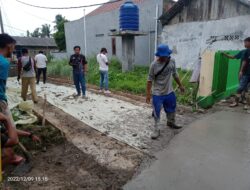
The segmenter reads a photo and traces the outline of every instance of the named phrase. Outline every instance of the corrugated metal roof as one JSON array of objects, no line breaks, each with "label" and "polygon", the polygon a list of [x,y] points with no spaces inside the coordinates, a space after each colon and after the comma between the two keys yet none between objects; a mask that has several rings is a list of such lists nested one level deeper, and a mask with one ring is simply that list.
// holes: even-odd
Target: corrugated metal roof
[{"label": "corrugated metal roof", "polygon": [[239,0],[240,2],[248,6],[250,6],[250,0]]},{"label": "corrugated metal roof", "polygon": [[[127,1],[125,0],[116,2],[113,3],[105,4],[96,9],[87,15],[88,16],[93,16],[101,14],[115,10],[120,8],[121,5],[125,2]],[[135,4],[139,4],[147,0],[132,0]]]},{"label": "corrugated metal roof", "polygon": [[[189,4],[191,0],[179,0],[171,7],[173,8],[171,8],[158,19],[161,20],[162,24],[165,25],[169,23],[176,15],[182,11],[185,6],[189,6],[187,5]],[[236,0],[246,5],[250,6],[250,0]]]},{"label": "corrugated metal roof", "polygon": [[178,1],[165,13],[158,19],[161,20],[162,24],[164,25],[168,24],[168,22],[172,20],[177,14],[183,10],[183,8],[189,4],[191,0],[180,0]]},{"label": "corrugated metal roof", "polygon": [[19,46],[26,46],[43,47],[57,47],[57,46],[54,39],[52,38],[41,38],[29,37],[25,37],[13,36],[13,37],[16,41],[17,42],[16,45]]}]

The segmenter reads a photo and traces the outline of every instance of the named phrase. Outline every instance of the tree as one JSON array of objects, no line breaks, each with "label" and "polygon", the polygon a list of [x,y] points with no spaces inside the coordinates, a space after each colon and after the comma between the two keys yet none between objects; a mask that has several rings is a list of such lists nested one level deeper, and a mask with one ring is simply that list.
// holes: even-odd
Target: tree
[{"label": "tree", "polygon": [[41,36],[42,38],[47,37],[49,38],[51,36],[51,32],[50,25],[46,24],[43,24],[41,28]]},{"label": "tree", "polygon": [[33,37],[40,37],[41,36],[40,29],[41,28],[36,28],[33,33],[30,34],[32,38]]},{"label": "tree", "polygon": [[30,31],[28,29],[26,32],[26,37],[30,37]]},{"label": "tree", "polygon": [[60,51],[62,51],[66,49],[65,31],[64,27],[64,23],[68,22],[68,20],[66,20],[63,16],[59,14],[60,15],[56,15],[55,20],[55,29],[56,31],[53,36],[54,36],[55,41]]}]

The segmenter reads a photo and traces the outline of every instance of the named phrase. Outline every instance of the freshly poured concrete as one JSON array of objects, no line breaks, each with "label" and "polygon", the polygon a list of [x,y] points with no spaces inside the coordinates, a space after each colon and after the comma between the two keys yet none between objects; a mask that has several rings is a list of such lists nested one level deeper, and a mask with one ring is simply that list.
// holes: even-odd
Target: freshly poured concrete
[{"label": "freshly poured concrete", "polygon": [[174,138],[167,149],[157,155],[158,160],[145,170],[137,177],[125,186],[124,189],[129,190],[250,190],[250,116],[244,114],[228,112],[219,112],[194,123],[181,133]]}]

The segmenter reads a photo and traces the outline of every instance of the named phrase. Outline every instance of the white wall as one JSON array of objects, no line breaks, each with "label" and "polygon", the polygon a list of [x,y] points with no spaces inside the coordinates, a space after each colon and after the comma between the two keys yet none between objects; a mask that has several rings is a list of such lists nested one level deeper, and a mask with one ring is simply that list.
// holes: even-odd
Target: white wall
[{"label": "white wall", "polygon": [[69,59],[69,54],[68,56],[67,52],[51,52],[50,54],[52,55],[54,60],[60,60],[65,59]]},{"label": "white wall", "polygon": [[[192,69],[192,66],[197,60],[200,52],[202,52],[207,49],[216,50],[240,50],[244,48],[243,41],[245,38],[250,36],[250,15],[245,16],[241,16],[232,18],[210,21],[202,22],[197,22],[183,23],[172,25],[166,25],[163,29],[162,38],[162,42],[168,44],[172,49],[176,49],[176,53],[172,55],[176,59],[177,66],[186,69]],[[213,43],[211,43],[213,39],[217,40]]]},{"label": "white wall", "polygon": [[[154,51],[154,38],[156,6],[157,2],[159,5],[159,15],[163,14],[162,13],[163,0],[147,0],[138,4],[140,11],[140,31],[148,33],[148,35],[144,36],[136,37],[135,42],[135,64],[142,65],[149,65],[153,59]],[[111,36],[109,36],[111,29],[119,30],[119,9],[93,16],[86,16],[87,44],[87,56],[91,56],[97,54],[100,50],[100,48],[105,47],[108,49],[110,56],[112,49]],[[66,23],[65,24],[65,33],[66,37],[67,53],[69,54],[73,53],[73,47],[76,45],[80,45],[84,53],[84,29],[83,18],[78,20]],[[122,46],[120,37],[116,37],[116,48],[117,57],[121,59],[122,57]],[[105,34],[101,37],[96,37],[97,34]],[[150,31],[152,35],[149,35]]]}]

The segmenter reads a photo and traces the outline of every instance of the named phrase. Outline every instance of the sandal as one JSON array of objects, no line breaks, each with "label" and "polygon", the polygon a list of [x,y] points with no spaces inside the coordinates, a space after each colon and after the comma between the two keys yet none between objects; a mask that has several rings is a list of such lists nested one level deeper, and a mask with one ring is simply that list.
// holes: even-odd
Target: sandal
[{"label": "sandal", "polygon": [[23,161],[26,160],[21,156],[16,155],[15,154],[14,159],[11,160],[10,159],[9,164],[18,165]]},{"label": "sandal", "polygon": [[232,105],[231,103],[229,107],[234,108],[232,107],[237,107],[238,105],[238,103],[232,103]]}]

